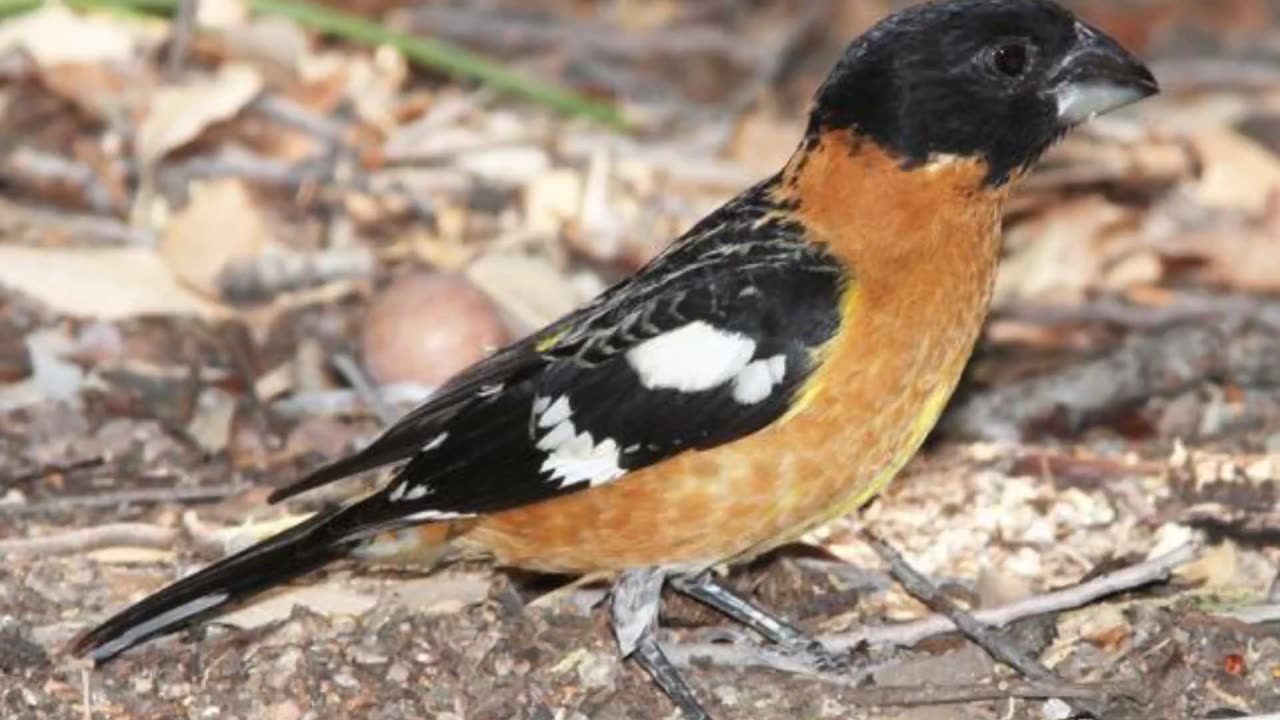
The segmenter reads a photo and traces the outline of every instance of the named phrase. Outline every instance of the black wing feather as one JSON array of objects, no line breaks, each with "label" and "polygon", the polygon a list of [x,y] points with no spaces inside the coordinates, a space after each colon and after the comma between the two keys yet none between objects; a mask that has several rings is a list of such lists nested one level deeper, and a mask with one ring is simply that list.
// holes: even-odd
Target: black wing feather
[{"label": "black wing feather", "polygon": [[[623,472],[634,471],[690,449],[714,447],[762,429],[786,413],[792,397],[812,370],[813,352],[834,335],[838,325],[840,296],[849,280],[842,265],[804,237],[803,228],[790,221],[768,197],[767,184],[749,191],[700,223],[639,273],[534,337],[501,351],[464,373],[357,455],[326,467],[271,496],[274,501],[348,474],[409,458],[383,492],[363,502],[361,522],[376,527],[503,511],[588,487],[590,482],[556,477],[547,467],[548,452],[539,446],[536,405],[565,397],[573,409],[574,428],[597,442],[611,440],[619,450],[616,466]],[[770,393],[754,404],[736,400],[730,382],[698,392],[647,388],[626,357],[627,351],[649,339],[696,321],[755,341],[755,359],[784,357],[785,372]]]}]

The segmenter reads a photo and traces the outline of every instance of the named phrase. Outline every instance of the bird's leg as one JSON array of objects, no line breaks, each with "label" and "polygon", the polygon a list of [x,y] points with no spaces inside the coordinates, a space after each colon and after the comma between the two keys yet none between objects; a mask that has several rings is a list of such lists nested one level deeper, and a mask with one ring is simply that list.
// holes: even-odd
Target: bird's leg
[{"label": "bird's leg", "polygon": [[678,591],[716,610],[754,630],[768,640],[784,647],[793,652],[807,656],[816,670],[826,672],[841,672],[849,669],[851,661],[848,655],[829,651],[819,642],[785,620],[738,595],[716,579],[712,572],[706,571],[695,576],[672,578],[672,586]]},{"label": "bird's leg", "polygon": [[691,720],[710,720],[709,715],[702,708],[677,670],[663,652],[658,642],[656,632],[663,585],[666,578],[666,572],[659,568],[624,571],[615,582],[612,592],[611,616],[614,632],[623,657],[634,658],[679,708],[685,717]]}]

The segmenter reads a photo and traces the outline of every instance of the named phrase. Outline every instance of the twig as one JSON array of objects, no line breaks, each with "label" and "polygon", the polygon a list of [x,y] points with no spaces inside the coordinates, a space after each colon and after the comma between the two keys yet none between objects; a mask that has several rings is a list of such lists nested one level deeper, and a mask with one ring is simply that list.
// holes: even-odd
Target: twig
[{"label": "twig", "polygon": [[[298,393],[272,402],[271,407],[273,411],[283,417],[296,419],[302,417],[351,415],[372,409],[366,404],[364,396],[352,389],[332,389]],[[429,397],[433,388],[415,383],[399,383],[380,387],[378,393],[386,403],[397,406],[417,404]]]},{"label": "twig", "polygon": [[[987,626],[999,628],[1030,617],[1077,608],[1117,593],[1167,579],[1173,569],[1194,559],[1198,552],[1198,545],[1188,543],[1158,557],[1096,577],[1076,585],[1014,602],[998,607],[973,611],[973,617]],[[956,627],[947,616],[932,615],[915,621],[901,624],[863,627],[853,632],[828,635],[820,638],[827,647],[834,649],[849,649],[865,643],[874,646],[892,645],[901,647],[910,646],[928,638],[956,631]]]},{"label": "twig", "polygon": [[184,72],[191,42],[195,29],[199,7],[199,0],[179,0],[172,25],[171,38],[166,71],[170,79],[178,79]]},{"label": "twig", "polygon": [[15,516],[25,516],[131,504],[196,502],[220,499],[238,494],[247,490],[252,486],[246,483],[230,483],[226,484],[191,487],[175,487],[138,489],[54,498],[46,501],[17,506],[0,506],[0,515]]},{"label": "twig", "polygon": [[48,536],[0,540],[0,556],[22,554],[63,555],[112,546],[128,546],[170,549],[178,535],[173,529],[155,525],[135,523],[116,523],[66,532]]},{"label": "twig", "polygon": [[1071,428],[1079,427],[1092,417],[1104,415],[1146,398],[1176,394],[1214,377],[1224,377],[1245,386],[1271,386],[1280,384],[1280,365],[1272,361],[1280,355],[1280,335],[1255,325],[1240,326],[1239,322],[1227,322],[1174,327],[1157,334],[1133,339],[1101,358],[1072,366],[1054,374],[1011,383],[974,396],[947,415],[942,426],[944,431],[966,437],[1003,440],[1020,439],[1026,430],[1055,418]]},{"label": "twig", "polygon": [[54,475],[65,475],[84,470],[99,467],[105,464],[106,458],[102,455],[98,455],[64,462],[47,463],[6,478],[0,475],[0,486],[13,487],[19,484],[39,480]]},{"label": "twig", "polygon": [[305,252],[279,250],[229,263],[219,275],[217,281],[222,297],[233,302],[257,302],[270,299],[281,293],[322,285],[331,282],[369,277],[376,269],[376,258],[368,248],[354,247]]},{"label": "twig", "polygon": [[717,667],[738,669],[749,668],[765,668],[794,674],[853,689],[852,694],[842,698],[858,704],[881,706],[918,706],[1015,698],[1052,698],[1100,700],[1110,697],[1139,695],[1141,690],[1128,683],[1082,684],[1062,682],[1010,681],[960,685],[936,685],[868,687],[863,685],[865,672],[856,675],[816,672],[806,663],[791,655],[751,642],[729,644],[704,642],[663,642],[663,650],[676,667],[689,668],[696,662],[705,662]]},{"label": "twig", "polygon": [[[65,209],[19,202],[12,198],[0,198],[0,217],[6,218],[5,237],[10,243],[29,233],[35,243],[46,242],[49,235],[60,235],[68,238],[71,243],[79,245],[124,245],[152,247],[157,243],[156,233],[150,230],[131,226],[114,217],[69,211]],[[21,229],[12,229],[16,224]]]},{"label": "twig", "polygon": [[1131,304],[1115,298],[1104,298],[1081,304],[1065,305],[1015,305],[995,313],[997,318],[1044,324],[1057,324],[1090,322],[1105,323],[1135,330],[1158,330],[1175,324],[1213,320],[1252,321],[1280,331],[1280,302],[1265,297],[1185,292],[1178,292],[1169,303],[1156,306]]},{"label": "twig", "polygon": [[336,353],[332,359],[333,365],[364,401],[366,406],[372,410],[384,426],[390,426],[398,419],[400,414],[396,412],[390,407],[355,359],[346,353]]},{"label": "twig", "polygon": [[1213,616],[1250,624],[1259,624],[1280,622],[1280,604],[1269,604],[1244,607],[1224,611],[1212,612]]},{"label": "twig", "polygon": [[165,187],[182,187],[194,180],[226,177],[243,179],[259,184],[291,188],[295,188],[304,184],[326,182],[331,179],[332,171],[321,159],[309,159],[294,163],[289,163],[241,151],[230,151],[214,156],[196,157],[180,162],[167,164],[160,172],[160,180]]},{"label": "twig", "polygon": [[[946,616],[964,635],[984,649],[993,659],[1005,663],[1033,681],[1049,684],[1059,684],[1063,681],[1014,642],[989,626],[983,624],[939,591],[936,586],[910,565],[900,553],[870,531],[864,529],[861,534],[888,566],[891,573],[910,594],[934,610]],[[1100,719],[1105,703],[1090,699],[1075,698],[1069,704],[1075,711]]]},{"label": "twig", "polygon": [[80,673],[82,692],[82,714],[83,720],[92,720],[93,713],[92,704],[91,679],[91,670],[87,668],[81,668]]},{"label": "twig", "polygon": [[37,193],[60,187],[74,190],[79,193],[85,204],[93,212],[106,215],[115,213],[120,209],[108,190],[101,182],[96,172],[88,166],[71,158],[37,149],[29,146],[19,145],[8,152],[0,165],[0,176],[17,185]]},{"label": "twig", "polygon": [[262,114],[275,121],[306,133],[322,141],[331,142],[342,140],[345,132],[344,125],[318,113],[284,96],[268,93],[264,93],[256,98],[249,104],[248,109]]}]

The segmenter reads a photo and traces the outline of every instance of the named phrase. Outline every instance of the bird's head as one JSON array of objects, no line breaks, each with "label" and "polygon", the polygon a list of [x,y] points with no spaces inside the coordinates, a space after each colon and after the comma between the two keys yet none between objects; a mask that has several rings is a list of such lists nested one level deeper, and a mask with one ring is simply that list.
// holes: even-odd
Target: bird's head
[{"label": "bird's head", "polygon": [[1149,70],[1115,41],[1049,0],[943,0],[917,6],[886,18],[851,44],[816,95],[809,133],[849,130],[874,142],[909,165],[919,165],[940,157],[980,158],[987,165],[987,184],[1001,185],[1033,162],[1070,127],[1158,92],[1158,84]]}]

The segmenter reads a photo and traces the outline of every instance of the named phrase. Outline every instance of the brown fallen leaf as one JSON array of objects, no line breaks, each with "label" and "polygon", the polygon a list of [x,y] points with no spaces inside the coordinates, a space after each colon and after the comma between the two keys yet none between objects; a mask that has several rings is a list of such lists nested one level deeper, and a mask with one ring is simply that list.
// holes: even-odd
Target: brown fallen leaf
[{"label": "brown fallen leaf", "polygon": [[1249,214],[1261,213],[1267,208],[1273,195],[1280,190],[1280,159],[1264,145],[1228,128],[1210,128],[1197,133],[1189,140],[1200,157],[1202,171],[1199,181],[1192,186],[1194,196],[1201,205],[1210,208],[1242,211]]},{"label": "brown fallen leaf", "polygon": [[189,286],[210,298],[217,298],[221,296],[220,276],[233,261],[257,256],[270,245],[271,231],[262,213],[243,182],[237,179],[220,179],[192,188],[191,203],[174,215],[165,230],[158,249],[178,277]]},{"label": "brown fallen leaf", "polygon": [[37,248],[13,245],[0,245],[0,284],[17,290],[45,304],[53,311],[77,317],[116,320],[152,315],[196,316],[206,318],[225,317],[229,312],[220,305],[206,300],[182,285],[157,253],[147,248],[101,248],[83,249]]},{"label": "brown fallen leaf", "polygon": [[414,611],[425,615],[444,614],[457,611],[467,606],[479,603],[486,599],[493,580],[491,574],[473,573],[447,573],[396,583],[392,590],[394,601]]},{"label": "brown fallen leaf", "polygon": [[61,4],[49,3],[37,11],[18,16],[0,26],[0,51],[20,49],[39,66],[46,67],[70,63],[94,64],[126,61],[132,59],[138,39],[135,28],[102,14],[76,14]]},{"label": "brown fallen leaf", "polygon": [[995,291],[995,303],[1000,306],[1024,300],[1049,301],[1077,300],[1099,281],[1107,264],[1106,247],[1116,234],[1132,224],[1132,212],[1097,195],[1090,195],[1063,204],[1014,227],[1007,234],[1007,244],[1015,249],[1001,267]]},{"label": "brown fallen leaf", "polygon": [[137,138],[137,150],[139,158],[145,167],[150,167],[167,154],[197,139],[211,126],[234,117],[250,103],[263,88],[263,81],[257,70],[245,64],[226,64],[214,75],[184,84],[162,88],[153,95],[150,109],[139,128]]},{"label": "brown fallen leaf", "polygon": [[512,253],[490,253],[476,260],[467,270],[467,277],[496,302],[512,321],[518,334],[536,329],[571,311],[583,300],[573,286],[569,278],[550,261],[544,257]]},{"label": "brown fallen leaf", "polygon": [[295,606],[300,605],[317,614],[328,617],[340,615],[359,616],[373,608],[377,602],[376,598],[339,587],[333,584],[319,584],[286,591],[222,616],[218,621],[245,629],[260,627],[289,617]]},{"label": "brown fallen leaf", "polygon": [[1194,276],[1203,281],[1237,290],[1253,292],[1274,292],[1280,290],[1280,185],[1277,186],[1263,212],[1244,221],[1242,225],[1193,231],[1160,241],[1160,249],[1168,258],[1193,259],[1200,265],[1193,270]]}]

